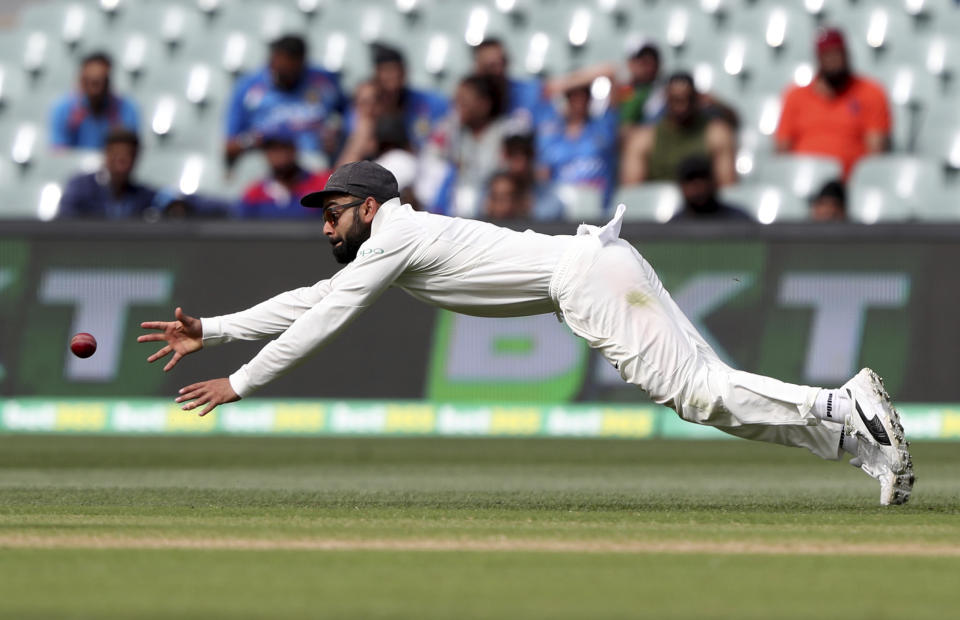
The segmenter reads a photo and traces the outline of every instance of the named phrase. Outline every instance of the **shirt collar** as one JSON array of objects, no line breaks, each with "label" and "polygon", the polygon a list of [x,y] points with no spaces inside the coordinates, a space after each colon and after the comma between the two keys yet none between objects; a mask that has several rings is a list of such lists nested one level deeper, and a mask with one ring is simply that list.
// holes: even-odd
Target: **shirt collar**
[{"label": "shirt collar", "polygon": [[374,217],[371,228],[371,235],[375,235],[383,225],[385,221],[389,219],[393,214],[401,209],[403,205],[402,205],[399,196],[382,203]]}]

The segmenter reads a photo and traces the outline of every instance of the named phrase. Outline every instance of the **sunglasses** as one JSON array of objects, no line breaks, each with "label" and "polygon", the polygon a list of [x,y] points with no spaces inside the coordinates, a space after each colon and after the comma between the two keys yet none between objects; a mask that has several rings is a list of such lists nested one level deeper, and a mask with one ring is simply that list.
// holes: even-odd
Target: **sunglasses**
[{"label": "sunglasses", "polygon": [[332,205],[325,208],[323,212],[323,217],[325,221],[335,228],[343,212],[347,209],[363,204],[366,200],[364,199],[349,203],[338,205]]}]

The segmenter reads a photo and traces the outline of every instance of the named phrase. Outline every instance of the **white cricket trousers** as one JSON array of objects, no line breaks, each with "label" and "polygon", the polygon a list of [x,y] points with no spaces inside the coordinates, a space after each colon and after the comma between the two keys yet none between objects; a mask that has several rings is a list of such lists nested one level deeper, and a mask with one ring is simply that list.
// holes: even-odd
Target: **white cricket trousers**
[{"label": "white cricket trousers", "polygon": [[838,459],[842,425],[821,421],[810,412],[819,388],[788,384],[774,379],[732,369],[721,361],[669,295],[651,266],[631,244],[619,238],[619,216],[604,229],[581,225],[574,247],[563,257],[551,284],[551,294],[565,323],[616,367],[624,380],[645,390],[655,402],[671,407],[686,421],[713,426],[738,437],[806,448],[824,459]]}]

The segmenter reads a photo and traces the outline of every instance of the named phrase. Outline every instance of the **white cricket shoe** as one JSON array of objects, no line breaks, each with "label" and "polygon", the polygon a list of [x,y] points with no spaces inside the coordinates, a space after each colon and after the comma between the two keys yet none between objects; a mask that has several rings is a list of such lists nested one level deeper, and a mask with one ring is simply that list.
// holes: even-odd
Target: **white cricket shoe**
[{"label": "white cricket shoe", "polygon": [[898,412],[894,408],[879,376],[872,369],[864,368],[841,388],[846,391],[852,402],[852,410],[846,418],[845,425],[848,433],[858,438],[858,455],[850,462],[869,475],[879,480],[881,485],[880,503],[884,505],[905,503],[909,500],[915,479],[911,458]]}]

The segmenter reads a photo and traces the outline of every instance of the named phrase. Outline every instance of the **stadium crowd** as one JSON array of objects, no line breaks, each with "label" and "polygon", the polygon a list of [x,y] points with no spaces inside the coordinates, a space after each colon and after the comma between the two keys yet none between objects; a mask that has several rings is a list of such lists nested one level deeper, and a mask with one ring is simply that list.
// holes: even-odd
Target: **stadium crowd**
[{"label": "stadium crowd", "polygon": [[[742,207],[719,200],[717,189],[737,184],[737,133],[740,117],[737,104],[698,90],[692,74],[680,70],[664,76],[659,47],[651,41],[639,42],[622,61],[597,65],[552,78],[513,79],[504,43],[488,37],[472,48],[472,72],[459,80],[452,98],[410,86],[403,52],[386,44],[371,45],[371,75],[348,94],[335,73],[310,65],[306,40],[292,33],[270,43],[267,65],[237,79],[225,108],[223,157],[229,170],[245,158],[265,157],[269,174],[246,187],[235,202],[136,182],[136,160],[141,148],[142,115],[134,101],[111,88],[112,59],[104,52],[88,53],[80,63],[75,91],[64,95],[51,110],[49,133],[54,148],[104,149],[103,165],[98,171],[72,177],[66,185],[59,209],[60,217],[155,218],[185,214],[242,218],[312,218],[317,211],[299,208],[299,197],[321,188],[334,167],[352,161],[372,159],[392,170],[406,199],[421,209],[472,218],[555,220],[564,218],[569,201],[597,201],[608,209],[616,188],[655,181],[677,183],[683,203],[671,220],[753,220]],[[833,157],[841,164],[842,176],[827,183],[811,202],[810,219],[833,221],[845,219],[844,182],[860,158],[889,149],[892,121],[887,96],[880,84],[854,71],[841,30],[823,27],[810,44],[817,66],[812,80],[805,86],[791,85],[783,94],[783,108],[773,137],[776,151]],[[608,93],[597,96],[597,82],[609,85]]]}]

